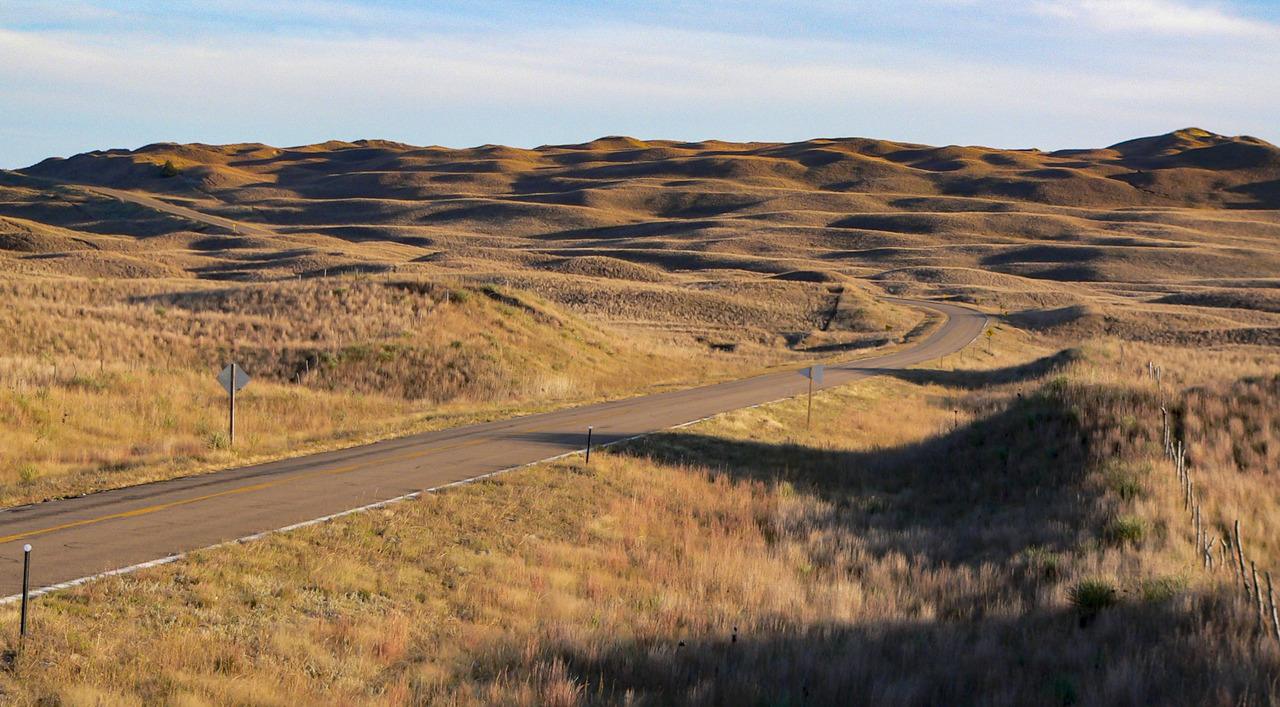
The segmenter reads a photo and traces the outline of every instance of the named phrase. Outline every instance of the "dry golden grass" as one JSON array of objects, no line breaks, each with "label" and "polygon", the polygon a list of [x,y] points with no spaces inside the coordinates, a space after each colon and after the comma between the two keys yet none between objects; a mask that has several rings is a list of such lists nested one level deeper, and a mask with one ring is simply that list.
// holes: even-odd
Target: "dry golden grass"
[{"label": "dry golden grass", "polygon": [[[9,504],[97,490],[529,411],[736,376],[807,354],[759,344],[716,353],[689,339],[669,340],[591,323],[530,294],[498,288],[432,282],[419,278],[354,276],[274,283],[213,285],[187,282],[54,279],[0,276],[0,291],[8,305],[0,314],[0,503]],[[238,443],[230,449],[226,433],[226,399],[213,374],[234,358],[255,378],[239,398]],[[894,326],[880,337],[902,336],[906,329]]]},{"label": "dry golden grass", "polygon": [[[527,410],[737,374],[773,364],[892,344],[921,323],[920,313],[875,302],[879,294],[958,299],[1000,317],[993,335],[941,364],[820,394],[814,428],[806,431],[798,400],[735,413],[579,461],[551,463],[415,501],[48,596],[36,602],[35,636],[0,669],[4,699],[17,704],[385,703],[1274,704],[1280,656],[1222,570],[1204,571],[1172,469],[1160,453],[1160,404],[1173,410],[1212,535],[1242,520],[1248,552],[1262,569],[1280,572],[1277,472],[1280,248],[1279,151],[1260,141],[1189,130],[1100,150],[1053,153],[925,146],[856,139],[783,144],[678,143],[612,138],[575,146],[452,150],[367,141],[301,147],[170,145],[84,155],[0,177],[0,503],[22,501],[157,478]],[[222,448],[222,397],[211,376],[232,355],[256,375],[242,402],[243,446]],[[1148,360],[1164,367],[1162,388],[1143,375]],[[130,194],[45,181],[38,177],[133,190]],[[181,175],[157,176],[168,159]]]},{"label": "dry golden grass", "polygon": [[[44,597],[35,604],[33,635],[0,674],[0,688],[12,704],[313,703],[433,704],[740,703],[1241,704],[1274,704],[1280,646],[1254,633],[1254,620],[1218,575],[1199,569],[1172,474],[1159,465],[1159,391],[1140,374],[1148,355],[1160,352],[1183,377],[1197,374],[1198,356],[1096,343],[1066,354],[1030,345],[1027,333],[1004,328],[940,368],[905,371],[819,394],[813,428],[806,430],[800,399],[737,412],[595,455],[589,468],[574,460],[546,464],[392,507],[236,547],[199,552],[178,563]],[[1223,379],[1274,368],[1276,352],[1257,349],[1204,377]],[[1239,482],[1259,490],[1266,478],[1242,473]],[[11,628],[16,617],[11,606],[0,615]]]},{"label": "dry golden grass", "polygon": [[[789,144],[675,143],[621,138],[527,150],[493,146],[457,150],[374,141],[277,148],[261,145],[153,145],[134,151],[93,152],[0,175],[0,269],[30,274],[119,278],[266,281],[349,272],[412,274],[514,286],[599,321],[688,344],[855,348],[876,342],[872,331],[845,329],[833,314],[838,294],[854,300],[884,291],[960,299],[1036,322],[1049,313],[1081,307],[1084,315],[1043,324],[1069,333],[1198,346],[1222,342],[1280,346],[1280,318],[1272,295],[1280,274],[1279,149],[1249,137],[1230,138],[1192,129],[1095,150],[1052,153],[915,145],[867,139],[814,140]],[[159,175],[166,160],[183,170],[176,178]]]}]

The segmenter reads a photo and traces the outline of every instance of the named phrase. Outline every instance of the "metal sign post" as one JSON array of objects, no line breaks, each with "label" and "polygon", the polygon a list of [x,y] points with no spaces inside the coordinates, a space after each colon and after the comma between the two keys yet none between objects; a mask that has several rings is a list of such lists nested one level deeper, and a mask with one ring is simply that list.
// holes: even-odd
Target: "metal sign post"
[{"label": "metal sign post", "polygon": [[228,422],[228,446],[234,446],[235,432],[235,409],[236,393],[248,384],[250,378],[238,364],[231,362],[218,374],[217,379],[229,395]]},{"label": "metal sign post", "polygon": [[806,371],[808,379],[808,403],[806,423],[806,429],[811,426],[813,396],[814,387],[815,383],[821,386],[824,367],[821,365],[810,366]]}]

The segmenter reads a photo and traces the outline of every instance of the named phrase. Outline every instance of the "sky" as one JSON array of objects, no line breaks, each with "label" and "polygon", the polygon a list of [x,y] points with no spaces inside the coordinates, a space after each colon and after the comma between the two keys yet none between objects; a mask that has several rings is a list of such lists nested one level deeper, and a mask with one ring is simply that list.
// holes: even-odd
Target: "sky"
[{"label": "sky", "polygon": [[0,167],[14,168],[94,149],[133,148],[155,142],[263,142],[279,146],[368,138],[457,147],[496,143],[527,147],[585,141],[609,134],[647,139],[792,141],[816,137],[864,136],[933,144],[975,144],[1013,148],[1094,147],[1191,126],[1280,142],[1280,0],[781,0],[743,1],[485,0],[164,0],[124,2],[101,0],[4,0],[0,5]]}]

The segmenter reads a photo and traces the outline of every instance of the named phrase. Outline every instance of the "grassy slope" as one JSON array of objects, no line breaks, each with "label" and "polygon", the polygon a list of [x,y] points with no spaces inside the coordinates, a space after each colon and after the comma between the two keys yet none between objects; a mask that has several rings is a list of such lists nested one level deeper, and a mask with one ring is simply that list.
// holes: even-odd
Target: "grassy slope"
[{"label": "grassy slope", "polygon": [[[799,400],[738,412],[598,455],[589,469],[572,460],[539,466],[416,501],[233,548],[202,552],[178,564],[112,579],[42,599],[36,605],[34,637],[0,674],[0,686],[14,703],[242,702],[247,703],[448,701],[567,704],[590,702],[955,703],[977,698],[993,703],[1270,703],[1280,655],[1274,642],[1253,637],[1253,621],[1222,587],[1229,578],[1198,569],[1174,480],[1157,457],[1159,392],[1137,373],[1152,353],[1163,353],[1175,377],[1234,378],[1275,366],[1271,351],[1244,352],[1212,371],[1189,354],[1104,344],[1066,355],[1029,348],[1022,334],[1004,330],[943,370],[910,371],[820,394],[813,430],[803,430],[804,408]],[[1258,468],[1218,469],[1205,462],[1200,473],[1232,475],[1203,492],[1226,509],[1237,500],[1215,489],[1269,489]],[[1085,580],[1100,580],[1101,599],[1072,599]],[[1274,548],[1275,527],[1256,533]]]},{"label": "grassy slope", "polygon": [[[705,349],[680,346],[590,323],[528,294],[491,288],[447,287],[418,279],[352,278],[213,287],[166,281],[147,282],[44,280],[17,277],[0,279],[10,303],[0,318],[0,505],[113,487],[507,415],[743,374],[786,360],[787,353],[756,348],[707,356]],[[212,376],[233,357],[255,377],[239,398],[237,445],[228,448],[224,394]]]},{"label": "grassy slope", "polygon": [[[1280,446],[1278,368],[1276,148],[1184,130],[1106,150],[1051,154],[848,140],[769,145],[643,143],[622,139],[528,151],[497,147],[449,151],[376,143],[298,148],[165,146],[46,164],[36,172],[159,193],[255,227],[213,226],[84,190],[0,174],[0,408],[0,498],[12,502],[230,464],[529,408],[627,392],[617,380],[685,380],[874,344],[911,328],[914,315],[868,304],[878,290],[980,303],[1031,334],[1002,332],[949,371],[915,372],[826,394],[814,431],[802,431],[794,403],[742,412],[601,456],[597,467],[552,464],[415,502],[40,600],[36,637],[0,676],[10,701],[246,702],[455,700],[461,702],[687,701],[958,702],[981,694],[993,703],[1273,703],[1277,652],[1226,589],[1230,575],[1200,571],[1176,482],[1155,448],[1163,396],[1186,438],[1209,533],[1220,538],[1237,517],[1260,570],[1280,568],[1280,492],[1270,481]],[[208,376],[228,356],[227,339],[256,375],[245,401],[246,445],[234,454],[219,447],[220,396]],[[387,287],[400,279],[445,281],[474,294],[463,306],[439,303],[440,290]],[[256,414],[286,418],[292,435],[262,433]],[[1163,392],[1140,376],[1148,359],[1165,365]],[[534,309],[477,294],[496,282]],[[156,161],[172,151],[182,177],[158,179]],[[331,278],[333,272],[387,272],[369,279]],[[1083,359],[1056,355],[1085,340]]]}]

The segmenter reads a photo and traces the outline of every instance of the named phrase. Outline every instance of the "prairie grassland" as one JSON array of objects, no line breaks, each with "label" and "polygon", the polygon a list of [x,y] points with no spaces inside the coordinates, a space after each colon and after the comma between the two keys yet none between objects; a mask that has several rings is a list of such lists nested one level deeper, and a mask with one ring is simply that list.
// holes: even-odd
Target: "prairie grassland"
[{"label": "prairie grassland", "polygon": [[[341,277],[259,284],[218,284],[168,280],[123,281],[0,276],[0,350],[0,506],[103,489],[561,405],[708,381],[799,359],[804,353],[767,345],[734,346],[732,351],[710,351],[705,343],[651,336],[587,321],[529,293],[483,285],[448,284],[419,278]],[[213,375],[234,358],[255,378],[238,398],[237,440],[232,448],[226,430],[226,397]],[[879,336],[900,337],[907,329],[893,325]],[[908,329],[919,317],[898,317]]]},{"label": "prairie grassland", "polygon": [[[399,505],[236,547],[200,552],[178,563],[44,597],[35,604],[34,633],[20,652],[13,636],[14,607],[0,611],[10,658],[0,677],[4,698],[15,704],[280,704],[315,703],[438,704],[744,703],[879,704],[1274,704],[1280,650],[1229,588],[1229,576],[1201,569],[1175,481],[1159,458],[1161,392],[1140,373],[1150,355],[1188,380],[1202,373],[1207,397],[1225,380],[1275,370],[1274,350],[1237,350],[1230,366],[1203,368],[1208,353],[1093,343],[1065,351],[1037,347],[1020,331],[1003,328],[944,367],[902,371],[819,394],[811,430],[799,399],[723,415],[698,425],[629,443],[592,458],[549,463]],[[1234,477],[1204,489],[1227,503],[1253,503],[1235,488],[1270,493],[1267,470],[1213,467],[1218,456],[1205,451],[1202,472]],[[1218,396],[1256,427],[1258,409]],[[1267,495],[1255,513],[1275,513]]]},{"label": "prairie grassland", "polygon": [[[784,144],[685,143],[608,138],[581,145],[453,150],[368,141],[298,147],[161,145],[51,160],[0,180],[0,504],[74,493],[537,408],[732,375],[778,363],[890,344],[921,323],[917,313],[872,302],[879,293],[955,299],[1001,313],[997,333],[944,363],[822,393],[811,430],[798,400],[730,414],[579,461],[547,464],[438,495],[44,597],[36,605],[34,637],[0,664],[3,700],[17,704],[292,703],[1276,704],[1279,656],[1223,569],[1203,570],[1177,482],[1160,452],[1160,405],[1187,444],[1207,527],[1216,538],[1240,518],[1251,560],[1280,572],[1277,472],[1280,350],[1278,148],[1254,139],[1187,130],[1096,150],[1049,153],[847,139]],[[211,374],[232,356],[251,369],[236,449],[221,440],[223,398]],[[1143,375],[1148,360],[1164,367],[1161,387]]]}]

